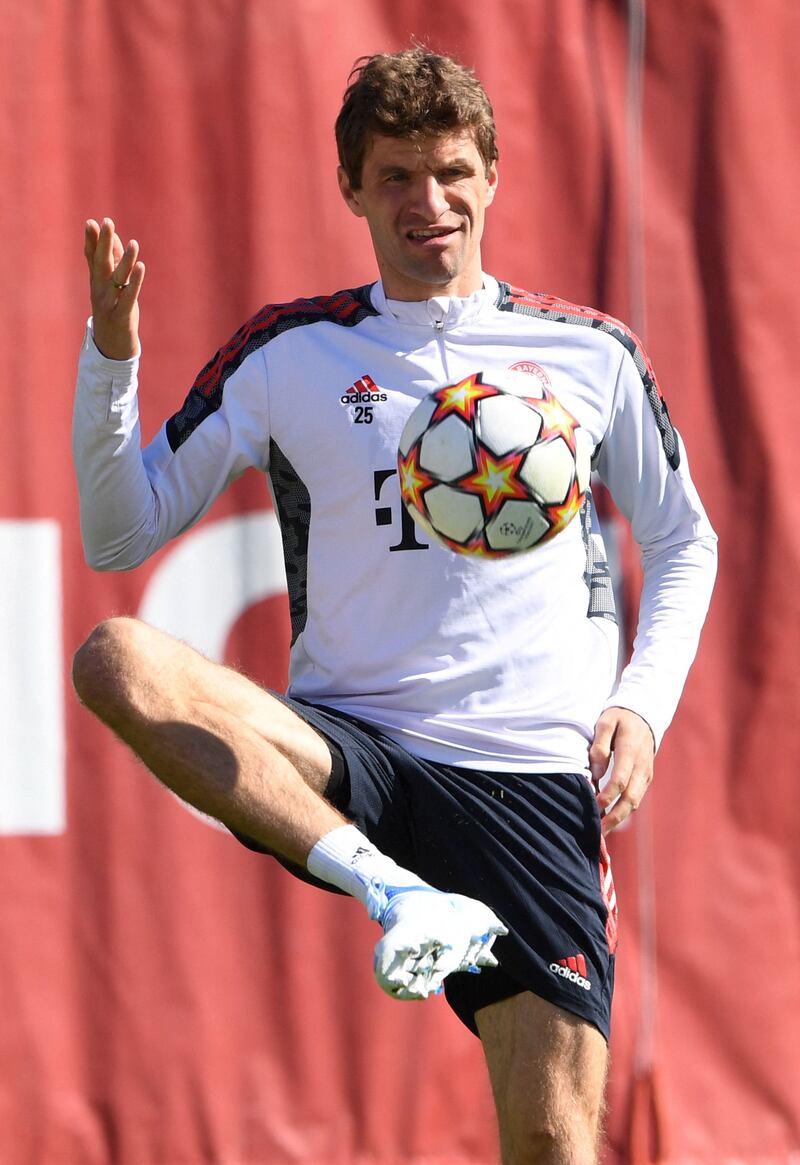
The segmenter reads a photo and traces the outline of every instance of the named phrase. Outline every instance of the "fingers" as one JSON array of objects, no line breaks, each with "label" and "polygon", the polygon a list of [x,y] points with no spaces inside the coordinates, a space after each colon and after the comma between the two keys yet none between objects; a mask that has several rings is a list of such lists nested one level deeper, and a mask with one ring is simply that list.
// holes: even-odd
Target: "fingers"
[{"label": "fingers", "polygon": [[101,223],[91,219],[86,221],[84,235],[84,252],[90,272],[90,291],[95,344],[102,353],[112,359],[128,359],[138,354],[138,298],[145,275],[145,267],[139,258],[139,243],[134,239],[123,245],[112,219],[104,218]]},{"label": "fingers", "polygon": [[618,776],[616,759],[614,774],[598,797],[598,801],[602,815],[602,830],[605,835],[618,827],[634,813],[639,806],[652,778],[652,771],[648,772],[644,768],[632,769],[624,765]]},{"label": "fingers", "polygon": [[138,261],[139,251],[139,245],[137,240],[131,239],[124,249],[116,236],[119,246],[114,246],[112,253],[115,263],[111,276],[112,288],[120,293],[120,299],[127,290],[129,299],[135,299],[144,277],[144,264]]},{"label": "fingers", "polygon": [[145,276],[145,266],[143,262],[136,261],[135,254],[129,270],[119,269],[115,271],[112,281],[116,291],[118,291],[120,302],[126,299],[132,303],[137,299]]},{"label": "fingers", "polygon": [[597,800],[602,816],[603,833],[608,833],[622,824],[639,806],[652,780],[655,746],[651,729],[644,719],[627,709],[612,708],[605,711],[597,724],[595,738],[590,749],[590,765],[593,778],[596,784],[607,770],[610,757],[614,760],[611,776],[598,794]]},{"label": "fingers", "polygon": [[109,278],[124,249],[121,241],[116,232],[113,220],[105,217],[100,225],[92,219],[86,221],[84,240],[84,251],[90,270],[90,275],[102,278]]},{"label": "fingers", "polygon": [[[88,220],[85,225],[84,244],[84,252],[89,268],[94,290],[110,283],[112,289],[118,291],[128,283],[136,266],[139,253],[139,244],[134,238],[124,247],[115,227],[113,220],[105,218],[100,226],[95,220]],[[139,284],[143,276],[143,267],[138,276]]]},{"label": "fingers", "polygon": [[616,725],[614,721],[604,715],[600,719],[596,725],[594,739],[589,750],[589,761],[593,783],[597,786],[607,770],[611,758],[613,738]]},{"label": "fingers", "polygon": [[93,265],[95,253],[98,243],[100,231],[100,225],[94,220],[91,219],[86,222],[84,238],[84,254],[90,269],[90,274],[93,270]]}]

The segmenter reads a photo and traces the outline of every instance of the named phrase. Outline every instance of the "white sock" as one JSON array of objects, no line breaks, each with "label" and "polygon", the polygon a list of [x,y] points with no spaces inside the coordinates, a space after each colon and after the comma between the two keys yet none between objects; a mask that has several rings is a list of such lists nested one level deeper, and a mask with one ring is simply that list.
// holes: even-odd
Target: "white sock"
[{"label": "white sock", "polygon": [[337,828],[326,834],[312,847],[307,860],[307,869],[315,876],[334,885],[357,899],[367,907],[368,901],[368,890],[374,878],[388,886],[411,886],[428,885],[412,872],[397,865],[392,859],[381,853],[357,827],[348,824]]}]

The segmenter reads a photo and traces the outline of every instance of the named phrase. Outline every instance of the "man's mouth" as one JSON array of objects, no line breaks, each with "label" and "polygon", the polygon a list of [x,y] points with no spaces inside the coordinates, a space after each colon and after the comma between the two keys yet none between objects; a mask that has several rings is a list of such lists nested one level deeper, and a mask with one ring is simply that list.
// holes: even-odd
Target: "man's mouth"
[{"label": "man's mouth", "polygon": [[413,229],[407,232],[407,237],[413,241],[423,241],[428,239],[443,238],[455,232],[455,228],[449,227],[433,227],[429,228]]}]

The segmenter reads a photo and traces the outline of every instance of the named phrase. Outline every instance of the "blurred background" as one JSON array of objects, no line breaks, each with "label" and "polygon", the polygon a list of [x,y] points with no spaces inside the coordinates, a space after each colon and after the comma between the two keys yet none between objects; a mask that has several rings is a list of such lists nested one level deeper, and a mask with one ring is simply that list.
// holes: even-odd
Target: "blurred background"
[{"label": "blurred background", "polygon": [[[317,0],[137,0],[1,0],[0,401],[0,1161],[15,1165],[493,1165],[498,1155],[481,1047],[439,1000],[403,1006],[384,998],[371,978],[373,927],[357,904],[316,893],[242,848],[166,794],[76,702],[68,679],[71,655],[94,624],[114,612],[147,617],[272,686],[283,686],[289,639],[281,558],[264,480],[246,474],[193,532],[130,575],[93,575],[82,562],[69,437],[75,366],[89,304],[81,238],[86,217],[114,216],[122,236],[139,238],[148,271],[142,296],[141,418],[146,439],[181,402],[199,367],[261,305],[358,285],[376,277],[366,232],[339,201],[332,127],[354,59],[421,40],[472,65],[493,99],[499,132],[501,187],[488,221],[483,263],[496,277],[620,315],[645,341],[721,545],[721,571],[712,610],[680,710],[659,754],[656,781],[634,824],[611,837],[621,916],[606,1165],[774,1165],[800,1161],[799,646],[800,494],[792,476],[800,421],[797,380],[800,165],[800,9],[794,0],[557,0],[350,0],[345,6]],[[608,515],[627,609],[636,598],[636,560],[624,529]]]}]

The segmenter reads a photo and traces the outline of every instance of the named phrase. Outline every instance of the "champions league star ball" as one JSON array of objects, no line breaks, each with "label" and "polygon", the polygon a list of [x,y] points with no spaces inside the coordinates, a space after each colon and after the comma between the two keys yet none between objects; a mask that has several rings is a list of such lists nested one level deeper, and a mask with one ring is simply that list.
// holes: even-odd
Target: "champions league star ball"
[{"label": "champions league star ball", "polygon": [[456,552],[482,557],[500,557],[530,550],[561,532],[581,508],[590,475],[589,437],[546,386],[541,397],[523,395],[520,374],[509,373],[486,380],[480,371],[455,384],[442,387],[424,398],[410,415],[402,433],[397,459],[402,500],[417,523],[441,544]]}]

